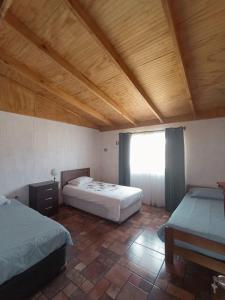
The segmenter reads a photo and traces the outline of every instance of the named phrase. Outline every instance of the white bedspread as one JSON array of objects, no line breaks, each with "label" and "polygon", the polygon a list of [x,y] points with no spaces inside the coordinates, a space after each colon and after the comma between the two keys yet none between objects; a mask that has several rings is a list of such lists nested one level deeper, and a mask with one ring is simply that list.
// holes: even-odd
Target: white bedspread
[{"label": "white bedspread", "polygon": [[107,209],[109,213],[112,220],[119,220],[120,216],[120,209],[123,209],[138,201],[140,201],[142,197],[142,190],[138,188],[123,186],[112,184],[95,181],[93,181],[90,183],[84,184],[81,186],[66,185],[63,189],[63,193],[64,195],[92,202],[101,205]]}]

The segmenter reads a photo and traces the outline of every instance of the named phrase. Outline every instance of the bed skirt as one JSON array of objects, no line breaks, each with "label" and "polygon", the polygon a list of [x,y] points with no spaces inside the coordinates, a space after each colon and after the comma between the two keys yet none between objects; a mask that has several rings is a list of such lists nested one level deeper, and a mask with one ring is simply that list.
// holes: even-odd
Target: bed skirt
[{"label": "bed skirt", "polygon": [[120,216],[118,220],[114,220],[108,216],[110,216],[108,209],[101,205],[97,204],[97,203],[79,199],[71,196],[63,195],[64,204],[68,205],[98,216],[115,222],[121,223],[128,219],[129,217],[140,210],[141,206],[141,199],[138,200],[133,203],[127,207],[123,209],[120,209]]}]

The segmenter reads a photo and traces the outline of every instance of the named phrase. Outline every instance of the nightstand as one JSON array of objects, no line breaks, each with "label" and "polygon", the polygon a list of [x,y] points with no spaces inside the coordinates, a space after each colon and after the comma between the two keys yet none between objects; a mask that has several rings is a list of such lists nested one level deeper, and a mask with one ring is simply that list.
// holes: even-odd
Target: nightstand
[{"label": "nightstand", "polygon": [[57,212],[58,208],[58,182],[52,181],[44,181],[46,182],[42,182],[29,185],[29,201],[30,207],[36,210],[42,214],[47,216],[51,216],[55,214]]}]

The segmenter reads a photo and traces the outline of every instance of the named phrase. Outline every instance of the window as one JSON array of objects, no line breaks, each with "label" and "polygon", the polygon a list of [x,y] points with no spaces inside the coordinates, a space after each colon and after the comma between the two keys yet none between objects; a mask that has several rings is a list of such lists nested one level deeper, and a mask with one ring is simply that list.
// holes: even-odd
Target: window
[{"label": "window", "polygon": [[146,133],[140,133],[131,135],[130,152],[130,173],[131,185],[137,187],[141,188],[143,191],[143,203],[149,204],[161,207],[165,205],[165,138],[165,132],[148,132]]},{"label": "window", "polygon": [[141,174],[150,173],[150,171],[152,175],[164,175],[165,171],[165,132],[155,132],[151,133],[143,133],[133,134],[131,138],[130,159],[130,168],[131,174]]}]

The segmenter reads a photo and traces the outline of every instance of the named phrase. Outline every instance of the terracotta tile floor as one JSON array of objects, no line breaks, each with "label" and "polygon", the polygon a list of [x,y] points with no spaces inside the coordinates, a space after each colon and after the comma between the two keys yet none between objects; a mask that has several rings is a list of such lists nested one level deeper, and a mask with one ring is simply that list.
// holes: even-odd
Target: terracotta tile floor
[{"label": "terracotta tile floor", "polygon": [[31,299],[45,300],[47,299],[62,300],[66,299],[107,300],[117,299],[120,300],[180,299],[184,300],[191,299],[225,299],[225,295],[220,290],[217,296],[213,296],[210,285],[214,272],[208,270],[191,263],[187,263],[183,259],[176,257],[174,266],[169,268],[165,266],[164,257],[164,245],[158,238],[156,232],[160,225],[168,219],[168,215],[165,210],[146,206],[143,206],[141,212],[136,214],[123,224],[119,225],[113,223],[69,207],[61,207],[59,212],[55,219],[66,227],[70,232],[75,243],[68,251],[68,265],[66,270],[60,274],[41,291]]}]

